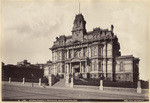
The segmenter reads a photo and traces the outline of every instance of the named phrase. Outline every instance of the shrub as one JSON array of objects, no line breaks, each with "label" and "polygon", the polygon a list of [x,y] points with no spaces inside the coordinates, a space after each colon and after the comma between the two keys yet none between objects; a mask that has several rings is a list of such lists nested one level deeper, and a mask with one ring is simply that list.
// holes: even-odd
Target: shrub
[{"label": "shrub", "polygon": [[[137,88],[137,83],[135,82],[116,82],[108,81],[104,81],[103,84],[103,86],[108,87],[117,87],[132,88]],[[100,79],[88,79],[90,80],[84,79],[75,79],[75,85],[82,85],[95,86],[99,86],[100,84]],[[141,81],[141,87],[144,89],[148,89],[148,84],[150,84],[146,81]]]}]

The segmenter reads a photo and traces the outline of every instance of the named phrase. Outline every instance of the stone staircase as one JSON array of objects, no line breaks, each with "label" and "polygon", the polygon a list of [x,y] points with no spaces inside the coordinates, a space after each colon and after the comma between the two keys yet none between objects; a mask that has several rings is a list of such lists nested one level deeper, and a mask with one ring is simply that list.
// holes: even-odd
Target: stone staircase
[{"label": "stone staircase", "polygon": [[60,79],[60,81],[59,81],[52,86],[56,87],[65,87],[65,79]]}]

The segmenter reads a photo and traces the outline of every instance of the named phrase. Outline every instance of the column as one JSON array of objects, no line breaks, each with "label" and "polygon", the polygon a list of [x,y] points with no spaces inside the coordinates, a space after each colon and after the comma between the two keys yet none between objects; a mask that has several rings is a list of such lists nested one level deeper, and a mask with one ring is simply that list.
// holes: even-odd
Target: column
[{"label": "column", "polygon": [[70,73],[72,73],[72,65],[70,61]]},{"label": "column", "polygon": [[74,58],[74,49],[72,49],[72,53],[73,57],[71,58]]},{"label": "column", "polygon": [[69,64],[67,64],[67,74],[69,74]]},{"label": "column", "polygon": [[81,58],[82,56],[83,58],[84,51],[82,46]]},{"label": "column", "polygon": [[81,62],[80,60],[80,73],[82,73]]},{"label": "column", "polygon": [[69,49],[67,49],[67,60],[69,57]]},{"label": "column", "polygon": [[89,47],[87,47],[87,57],[89,57]]},{"label": "column", "polygon": [[99,71],[99,64],[100,64],[98,59],[97,62],[97,71]]},{"label": "column", "polygon": [[93,56],[92,55],[91,46],[89,49],[90,53],[89,51],[89,57]]},{"label": "column", "polygon": [[83,70],[87,73],[88,72],[87,67],[87,62],[83,63],[85,64],[85,68],[84,69],[86,70]]}]

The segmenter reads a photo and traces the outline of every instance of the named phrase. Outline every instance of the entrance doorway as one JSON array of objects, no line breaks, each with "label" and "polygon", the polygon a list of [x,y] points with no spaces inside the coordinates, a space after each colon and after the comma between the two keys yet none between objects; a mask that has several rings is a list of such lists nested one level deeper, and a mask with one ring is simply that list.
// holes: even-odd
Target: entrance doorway
[{"label": "entrance doorway", "polygon": [[80,73],[80,63],[79,62],[76,62],[72,63],[74,73]]},{"label": "entrance doorway", "polygon": [[80,72],[80,68],[74,68],[75,73],[79,73]]}]

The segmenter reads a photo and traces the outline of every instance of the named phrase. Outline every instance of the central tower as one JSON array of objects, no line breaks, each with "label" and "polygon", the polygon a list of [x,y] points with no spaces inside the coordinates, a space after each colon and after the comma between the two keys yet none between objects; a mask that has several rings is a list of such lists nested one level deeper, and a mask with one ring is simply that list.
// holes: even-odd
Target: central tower
[{"label": "central tower", "polygon": [[84,18],[82,14],[77,14],[79,15],[76,15],[74,22],[74,24],[72,30],[72,37],[74,41],[83,41],[83,37],[86,32],[86,20],[85,22]]}]

